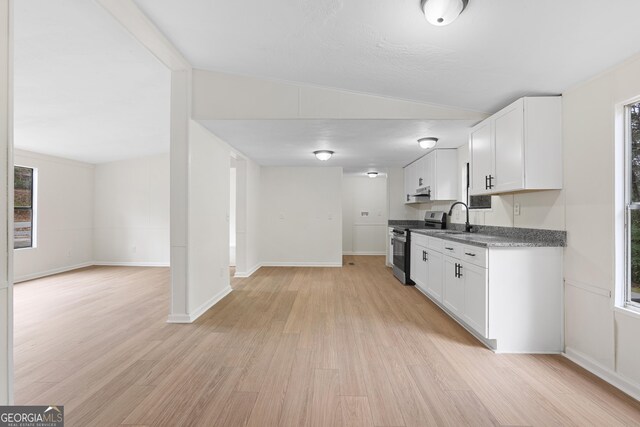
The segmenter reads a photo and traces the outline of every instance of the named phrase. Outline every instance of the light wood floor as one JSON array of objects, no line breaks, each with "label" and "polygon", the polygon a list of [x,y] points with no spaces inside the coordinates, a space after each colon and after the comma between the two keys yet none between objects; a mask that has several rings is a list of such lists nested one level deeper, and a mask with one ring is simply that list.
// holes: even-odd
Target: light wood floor
[{"label": "light wood floor", "polygon": [[493,355],[412,287],[402,287],[383,265],[383,257],[346,257],[345,268],[262,268],[252,278],[233,280],[234,291],[192,325],[166,325],[169,289],[168,269],[97,267],[15,285],[15,392],[17,404],[64,404],[68,426],[110,425],[223,426],[297,426],[566,425],[640,425],[640,404],[560,356]]}]

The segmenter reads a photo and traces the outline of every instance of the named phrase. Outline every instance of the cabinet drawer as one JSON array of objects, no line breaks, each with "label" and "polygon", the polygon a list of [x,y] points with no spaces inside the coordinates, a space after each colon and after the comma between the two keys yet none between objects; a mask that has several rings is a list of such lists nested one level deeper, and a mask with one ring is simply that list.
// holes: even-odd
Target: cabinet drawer
[{"label": "cabinet drawer", "polygon": [[448,256],[450,256],[456,258],[461,258],[461,252],[462,246],[456,243],[446,240],[442,240],[442,253]]},{"label": "cabinet drawer", "polygon": [[427,245],[428,237],[425,235],[415,233],[411,233],[411,241],[416,244],[425,248],[427,248]]},{"label": "cabinet drawer", "polygon": [[487,249],[474,246],[469,246],[465,245],[460,248],[460,259],[465,261],[469,263],[483,268],[487,268]]},{"label": "cabinet drawer", "polygon": [[431,237],[429,237],[428,242],[428,249],[431,249],[438,252],[443,252],[443,248],[442,247],[444,242],[442,239]]}]

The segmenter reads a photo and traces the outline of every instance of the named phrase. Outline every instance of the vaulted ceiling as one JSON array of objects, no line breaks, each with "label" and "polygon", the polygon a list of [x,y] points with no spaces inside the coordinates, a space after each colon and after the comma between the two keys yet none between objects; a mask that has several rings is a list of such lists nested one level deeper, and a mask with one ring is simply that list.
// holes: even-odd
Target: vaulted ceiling
[{"label": "vaulted ceiling", "polygon": [[639,52],[640,26],[636,24],[640,11],[640,2],[636,0],[470,0],[467,8],[457,21],[446,27],[435,27],[427,23],[420,9],[420,0],[373,1],[369,0],[280,0],[258,1],[198,0],[135,0],[140,7],[189,60],[193,67],[325,86],[458,107],[491,113],[522,95],[558,94]]},{"label": "vaulted ceiling", "polygon": [[[469,6],[456,22],[446,27],[433,27],[425,21],[417,0],[374,1],[366,0],[291,0],[250,1],[200,0],[133,0],[196,68],[336,88],[490,113],[524,95],[557,94],[640,52],[639,2],[635,0],[519,0],[469,0]],[[15,2],[15,144],[19,148],[95,163],[147,155],[169,150],[169,71],[95,2],[75,0],[20,0]],[[422,153],[415,146],[416,136],[443,136],[443,146],[462,145],[471,122],[442,123],[438,135],[434,135],[434,121],[358,122],[322,121],[219,121],[204,124],[249,156],[266,164],[307,164],[309,148],[330,145],[341,153],[335,161],[348,168],[407,164]]]},{"label": "vaulted ceiling", "polygon": [[170,72],[101,7],[92,1],[72,0],[20,0],[14,2],[14,105],[14,143],[17,148],[93,163],[145,156],[169,151]]}]

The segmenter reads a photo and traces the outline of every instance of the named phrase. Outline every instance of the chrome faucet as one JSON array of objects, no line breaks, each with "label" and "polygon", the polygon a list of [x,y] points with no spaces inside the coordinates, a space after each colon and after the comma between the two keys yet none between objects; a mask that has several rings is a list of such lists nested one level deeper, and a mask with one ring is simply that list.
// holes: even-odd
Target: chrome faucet
[{"label": "chrome faucet", "polygon": [[471,232],[472,228],[472,227],[469,222],[469,209],[466,203],[459,201],[452,204],[448,213],[449,216],[451,216],[453,212],[453,208],[458,204],[463,205],[466,209],[466,214],[465,231],[467,232]]}]

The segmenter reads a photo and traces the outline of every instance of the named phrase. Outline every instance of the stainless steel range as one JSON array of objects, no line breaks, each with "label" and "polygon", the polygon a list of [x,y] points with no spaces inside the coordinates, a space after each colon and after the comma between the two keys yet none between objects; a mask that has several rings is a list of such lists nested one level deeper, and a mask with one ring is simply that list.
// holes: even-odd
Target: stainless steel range
[{"label": "stainless steel range", "polygon": [[393,274],[400,282],[406,285],[414,285],[410,278],[410,249],[411,239],[410,228],[437,229],[446,229],[446,212],[441,211],[425,212],[424,224],[420,226],[396,226],[393,230]]}]

